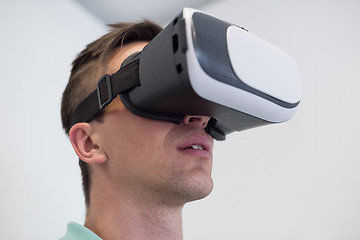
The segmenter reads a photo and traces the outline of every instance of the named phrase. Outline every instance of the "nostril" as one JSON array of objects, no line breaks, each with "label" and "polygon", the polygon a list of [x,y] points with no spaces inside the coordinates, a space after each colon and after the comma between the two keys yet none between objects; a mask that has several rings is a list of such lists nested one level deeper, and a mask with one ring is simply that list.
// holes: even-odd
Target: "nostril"
[{"label": "nostril", "polygon": [[188,120],[188,122],[192,122],[196,120],[202,120],[200,118],[192,117],[191,116]]},{"label": "nostril", "polygon": [[203,116],[194,116],[189,115],[185,116],[185,117],[183,121],[186,124],[188,124],[200,126],[204,128],[205,127],[206,127],[208,123],[209,117]]}]

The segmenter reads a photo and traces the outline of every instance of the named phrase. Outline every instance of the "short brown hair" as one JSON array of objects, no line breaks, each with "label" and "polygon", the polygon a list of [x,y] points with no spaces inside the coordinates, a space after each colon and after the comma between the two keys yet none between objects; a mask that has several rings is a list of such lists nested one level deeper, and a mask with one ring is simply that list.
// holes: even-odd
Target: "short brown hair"
[{"label": "short brown hair", "polygon": [[[123,23],[111,24],[108,26],[112,27],[111,31],[97,40],[87,45],[85,49],[79,54],[72,64],[71,74],[67,85],[63,93],[61,107],[62,125],[67,135],[71,128],[71,118],[74,111],[81,102],[92,92],[96,89],[97,82],[102,75],[106,74],[106,67],[105,63],[108,56],[116,49],[128,43],[140,41],[150,41],[163,29],[156,24],[149,21],[143,21],[138,23]],[[82,174],[83,189],[85,197],[86,206],[89,206],[90,202],[90,186],[91,182],[89,169],[86,163],[79,159],[79,163]]]}]

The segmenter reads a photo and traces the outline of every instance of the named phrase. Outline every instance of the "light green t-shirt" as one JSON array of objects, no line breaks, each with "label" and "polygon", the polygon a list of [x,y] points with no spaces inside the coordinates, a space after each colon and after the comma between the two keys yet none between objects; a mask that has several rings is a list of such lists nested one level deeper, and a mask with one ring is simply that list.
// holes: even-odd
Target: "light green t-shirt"
[{"label": "light green t-shirt", "polygon": [[67,226],[67,232],[65,236],[59,239],[62,240],[102,240],[102,239],[90,230],[84,226],[74,222],[70,222]]}]

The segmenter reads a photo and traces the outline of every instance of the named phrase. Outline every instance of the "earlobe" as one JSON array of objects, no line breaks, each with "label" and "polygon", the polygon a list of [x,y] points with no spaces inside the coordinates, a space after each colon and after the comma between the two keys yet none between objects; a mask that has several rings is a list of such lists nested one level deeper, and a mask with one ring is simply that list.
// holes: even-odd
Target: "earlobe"
[{"label": "earlobe", "polygon": [[69,135],[71,143],[76,153],[81,160],[89,164],[94,163],[102,163],[107,160],[107,156],[105,152],[95,143],[91,137],[92,131],[93,131],[92,126],[88,123],[78,123],[73,126],[70,130]]}]

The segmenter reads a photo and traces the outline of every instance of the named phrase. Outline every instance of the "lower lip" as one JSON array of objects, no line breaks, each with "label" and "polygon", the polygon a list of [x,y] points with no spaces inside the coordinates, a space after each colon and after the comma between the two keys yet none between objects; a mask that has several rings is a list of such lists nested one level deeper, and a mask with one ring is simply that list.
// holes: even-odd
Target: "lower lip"
[{"label": "lower lip", "polygon": [[212,154],[208,151],[199,149],[185,148],[187,149],[177,149],[181,152],[185,154],[191,155],[191,156],[199,158],[203,158],[210,159],[212,158]]}]

